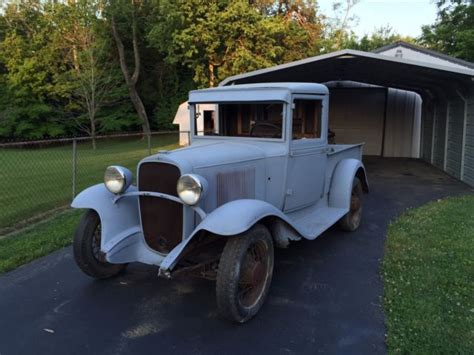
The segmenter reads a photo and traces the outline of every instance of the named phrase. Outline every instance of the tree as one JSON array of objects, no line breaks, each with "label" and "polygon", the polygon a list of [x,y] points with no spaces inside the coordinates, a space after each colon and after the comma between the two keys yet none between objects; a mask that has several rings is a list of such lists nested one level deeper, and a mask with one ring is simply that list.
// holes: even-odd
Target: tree
[{"label": "tree", "polygon": [[120,65],[129,93],[133,105],[141,121],[143,133],[149,136],[151,131],[148,116],[145,107],[137,89],[137,85],[140,74],[140,67],[141,63],[137,24],[137,13],[140,9],[142,5],[139,0],[132,0],[131,8],[121,7],[122,10],[126,9],[123,14],[128,12],[131,19],[132,43],[134,63],[134,69],[131,75],[127,62],[124,45],[120,34],[116,19],[117,13],[111,8],[111,13],[110,20],[112,32],[116,45],[119,57]]},{"label": "tree", "polygon": [[314,55],[319,54],[321,48],[324,22],[324,16],[319,14],[316,0],[256,0],[250,2],[259,12],[265,16],[274,18],[274,20],[282,23],[284,27],[284,31],[283,35],[278,42],[284,49],[282,57],[277,59],[277,63],[283,63],[305,58]]},{"label": "tree", "polygon": [[[308,53],[310,47],[309,23],[303,22],[303,16],[297,17],[292,8],[287,8],[285,14],[271,13],[256,4],[251,5],[243,1],[237,1],[165,0],[160,3],[158,19],[148,34],[149,43],[165,54],[165,58],[168,63],[183,63],[194,72],[194,81],[201,87],[214,86],[225,77],[243,72],[267,67],[289,60],[299,59]],[[306,31],[301,24],[307,26]]]},{"label": "tree", "polygon": [[350,13],[360,0],[338,0],[333,2],[333,9],[334,13],[333,17],[326,18],[325,27],[326,32],[325,35],[326,39],[323,48],[323,52],[328,52],[342,49],[351,46],[356,40],[356,36],[351,30],[351,25],[359,19]]},{"label": "tree", "polygon": [[458,0],[456,1],[438,1],[438,14],[436,22],[431,25],[423,26],[422,30],[422,34],[419,40],[420,44],[435,50],[463,59],[469,61],[474,62],[474,7],[471,1],[464,1]]},{"label": "tree", "polygon": [[354,49],[365,51],[372,51],[376,49],[395,42],[398,41],[410,42],[414,42],[414,39],[410,37],[406,37],[402,36],[397,33],[389,26],[382,26],[374,31],[371,35],[364,35],[361,39],[356,38],[352,41],[346,44],[345,48],[349,48]]},{"label": "tree", "polygon": [[45,136],[53,136],[65,133],[67,128],[60,122],[62,109],[64,105],[64,94],[69,83],[59,80],[64,69],[63,59],[66,55],[54,39],[54,35],[57,29],[54,22],[50,20],[51,10],[51,4],[33,0],[7,5],[4,15],[5,33],[0,48],[0,65],[6,71],[3,76],[8,103],[2,107],[0,114],[2,135],[19,136],[30,138],[39,138]]},{"label": "tree", "polygon": [[96,17],[101,7],[100,2],[87,0],[69,0],[67,4],[59,4],[55,6],[55,14],[54,18],[57,25],[57,41],[62,44],[67,54],[65,61],[68,65],[69,70],[65,70],[61,80],[71,83],[68,94],[68,102],[64,109],[71,115],[64,114],[67,118],[71,116],[80,132],[87,133],[92,139],[93,150],[96,150],[96,137],[100,122],[97,118],[98,113],[101,108],[117,99],[117,94],[123,85],[113,67],[114,63],[109,61],[107,57],[107,42],[100,36],[99,28],[104,20]]},{"label": "tree", "polygon": [[[103,49],[100,44],[94,43],[95,44],[86,50],[81,50],[78,54],[77,63],[79,70],[75,71],[72,78],[75,84],[74,90],[72,94],[72,99],[81,111],[86,113],[73,117],[79,129],[84,132],[92,138],[93,149],[96,150],[96,141],[97,131],[100,130],[100,125],[106,126],[108,122],[102,122],[98,116],[99,111],[105,106],[110,105],[119,100],[121,95],[121,87],[122,79],[110,64],[102,62],[100,59],[103,54]],[[87,124],[84,124],[83,118],[86,118]]]}]

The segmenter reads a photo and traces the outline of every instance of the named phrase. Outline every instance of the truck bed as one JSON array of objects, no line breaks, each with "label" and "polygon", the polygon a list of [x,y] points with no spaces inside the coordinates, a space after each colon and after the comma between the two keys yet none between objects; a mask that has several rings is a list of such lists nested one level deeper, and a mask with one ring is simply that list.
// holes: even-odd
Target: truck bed
[{"label": "truck bed", "polygon": [[[288,218],[292,221],[297,230],[307,239],[314,239],[335,223],[347,213],[348,209],[329,207],[326,198],[313,205],[287,214]],[[339,144],[328,145],[328,156],[326,174],[325,193],[327,197],[329,191],[332,175],[335,167],[339,161],[350,158],[360,160],[362,159],[362,153],[363,143],[351,145]]]},{"label": "truck bed", "polygon": [[[352,156],[350,157],[356,158],[361,160],[362,156],[362,148],[365,143],[360,143],[358,144],[328,144],[328,157],[339,154],[343,152],[347,152]],[[357,152],[357,157],[352,155]]]},{"label": "truck bed", "polygon": [[347,159],[351,158],[356,159],[362,161],[362,154],[364,142],[359,144],[328,144],[328,150],[327,157],[328,155],[326,174],[326,186],[325,191],[327,194],[330,184],[330,180],[332,176],[333,171],[338,162],[343,159]]}]

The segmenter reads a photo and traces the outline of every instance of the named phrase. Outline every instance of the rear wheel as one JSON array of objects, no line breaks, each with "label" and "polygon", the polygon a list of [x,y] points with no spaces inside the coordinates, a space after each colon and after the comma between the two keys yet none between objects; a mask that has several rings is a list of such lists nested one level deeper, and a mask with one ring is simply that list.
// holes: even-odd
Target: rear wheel
[{"label": "rear wheel", "polygon": [[101,225],[99,215],[93,210],[88,210],[81,219],[75,233],[73,244],[73,250],[76,263],[84,273],[94,278],[103,279],[117,275],[119,273],[125,268],[126,264],[112,264],[106,261],[105,256],[100,250],[101,242]]},{"label": "rear wheel", "polygon": [[271,235],[265,226],[257,224],[248,231],[227,241],[220,259],[216,284],[217,304],[220,315],[228,320],[243,323],[255,316],[262,306],[267,296],[273,273],[274,257],[273,243]]},{"label": "rear wheel", "polygon": [[348,231],[355,231],[360,226],[362,215],[362,198],[363,194],[362,185],[359,179],[355,176],[353,183],[352,192],[351,190],[350,208],[349,212],[339,221],[339,224],[342,229]]}]

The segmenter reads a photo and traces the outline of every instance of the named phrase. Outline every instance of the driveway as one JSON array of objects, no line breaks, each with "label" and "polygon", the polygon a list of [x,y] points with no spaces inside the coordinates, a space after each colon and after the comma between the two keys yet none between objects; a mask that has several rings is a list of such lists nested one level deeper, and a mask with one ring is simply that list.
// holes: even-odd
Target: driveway
[{"label": "driveway", "polygon": [[381,305],[382,283],[379,275],[387,224],[407,208],[421,205],[431,200],[472,191],[469,187],[421,161],[400,159],[373,159],[365,159],[372,191],[364,200],[364,218],[360,229],[353,233],[343,233],[335,226],[313,242],[305,241],[295,243],[288,249],[277,251],[274,277],[268,300],[257,317],[245,325],[230,324],[216,317],[214,283],[197,279],[164,280],[156,278],[156,268],[140,265],[130,265],[125,274],[112,280],[95,281],[83,275],[76,267],[73,261],[71,248],[66,248],[0,277],[0,354],[125,354],[152,353],[220,354],[355,353],[359,354],[382,353],[386,351],[384,341],[385,331],[383,310]]}]

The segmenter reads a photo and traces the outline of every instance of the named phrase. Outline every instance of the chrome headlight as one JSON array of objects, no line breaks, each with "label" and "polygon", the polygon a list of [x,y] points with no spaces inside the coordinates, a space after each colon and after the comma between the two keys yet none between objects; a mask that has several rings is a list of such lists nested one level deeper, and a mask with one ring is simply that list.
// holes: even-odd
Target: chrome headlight
[{"label": "chrome headlight", "polygon": [[110,166],[106,168],[104,176],[104,183],[107,189],[111,192],[115,194],[119,194],[124,192],[130,185],[132,181],[132,173],[127,169],[123,167],[119,166]]},{"label": "chrome headlight", "polygon": [[177,184],[177,191],[178,195],[185,204],[190,205],[195,205],[199,202],[203,195],[205,183],[205,180],[201,177],[197,175],[191,174],[185,174],[180,177]]}]

